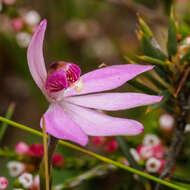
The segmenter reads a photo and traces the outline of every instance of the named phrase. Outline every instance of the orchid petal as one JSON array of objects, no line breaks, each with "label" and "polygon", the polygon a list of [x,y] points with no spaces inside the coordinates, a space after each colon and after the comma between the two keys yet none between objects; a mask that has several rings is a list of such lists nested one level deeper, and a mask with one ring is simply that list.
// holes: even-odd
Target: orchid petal
[{"label": "orchid petal", "polygon": [[32,76],[34,80],[38,86],[42,91],[43,92],[45,92],[45,83],[47,75],[47,72],[45,66],[43,55],[43,44],[44,36],[46,28],[47,22],[46,20],[43,20],[38,27],[32,38],[27,51],[27,56],[29,69]]},{"label": "orchid petal", "polygon": [[64,92],[64,96],[71,96],[90,93],[104,91],[114,89],[120,86],[126,82],[126,81],[130,80],[141,73],[152,69],[153,67],[154,66],[149,66],[133,64],[128,64],[124,65],[116,65],[103,68],[95,70],[83,75],[81,78],[84,87],[82,90],[78,91],[73,87]]},{"label": "orchid petal", "polygon": [[[44,115],[45,121],[46,131],[53,136],[57,137],[57,138],[69,140],[77,143],[83,146],[85,146],[86,145],[88,141],[88,137],[87,136],[83,131],[68,115],[60,105],[56,104],[51,104],[49,108]],[[42,118],[41,121],[41,127],[43,126],[42,123]]]},{"label": "orchid petal", "polygon": [[109,116],[97,111],[92,110],[72,104],[63,101],[62,105],[66,110],[69,115],[83,130],[87,135],[96,136],[104,136],[125,135],[135,135],[139,134],[144,131],[142,124],[134,120],[120,118],[114,117]]},{"label": "orchid petal", "polygon": [[71,103],[85,107],[93,108],[95,109],[106,110],[110,111],[127,109],[136,107],[141,106],[157,103],[161,101],[162,100],[162,96],[155,96],[137,93],[100,93],[98,94],[92,94],[88,95],[78,96],[69,97],[65,98],[65,101],[67,101]]}]

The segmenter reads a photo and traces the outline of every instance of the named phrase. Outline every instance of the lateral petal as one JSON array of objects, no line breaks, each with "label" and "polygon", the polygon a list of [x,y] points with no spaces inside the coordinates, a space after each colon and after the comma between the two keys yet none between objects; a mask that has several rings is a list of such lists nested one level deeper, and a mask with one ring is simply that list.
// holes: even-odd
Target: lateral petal
[{"label": "lateral petal", "polygon": [[155,96],[138,93],[100,93],[98,94],[94,94],[78,96],[66,97],[65,100],[71,103],[85,107],[90,108],[98,109],[103,110],[113,111],[118,110],[128,109],[136,107],[141,106],[158,103],[159,102],[162,100],[162,96]]},{"label": "lateral petal", "polygon": [[[78,124],[73,121],[70,117],[59,104],[51,104],[46,112],[43,117],[45,118],[45,121],[46,131],[53,136],[54,136],[60,139],[63,139],[72,141],[81,145],[84,146],[86,145],[88,141],[88,137],[87,136],[79,126]],[[42,128],[43,125],[42,122],[42,118],[40,124]]]},{"label": "lateral petal", "polygon": [[82,76],[81,77],[82,82],[84,87],[82,90],[78,91],[73,87],[64,92],[64,96],[72,96],[97,92],[109,90],[114,89],[120,86],[129,80],[130,80],[141,73],[152,69],[153,67],[154,66],[149,66],[134,64],[126,64],[124,65],[116,65],[103,68],[92,71],[87,73]]},{"label": "lateral petal", "polygon": [[32,38],[27,51],[27,57],[29,69],[34,81],[35,81],[38,86],[42,91],[44,94],[45,90],[45,83],[47,75],[47,72],[45,66],[43,54],[43,44],[44,36],[46,28],[47,22],[45,18],[39,25],[37,29]]},{"label": "lateral petal", "polygon": [[140,134],[144,129],[141,123],[138,122],[134,120],[112,117],[104,114],[100,112],[89,109],[72,104],[64,102],[62,105],[66,110],[69,115],[83,130],[86,134],[94,136],[108,136],[123,135],[127,136],[136,135]]}]

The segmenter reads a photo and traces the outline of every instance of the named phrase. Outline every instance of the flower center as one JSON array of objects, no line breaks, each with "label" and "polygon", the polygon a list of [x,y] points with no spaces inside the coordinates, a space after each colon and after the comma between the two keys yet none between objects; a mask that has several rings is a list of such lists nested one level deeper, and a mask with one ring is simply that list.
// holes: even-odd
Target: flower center
[{"label": "flower center", "polygon": [[48,76],[46,82],[46,89],[50,92],[57,92],[64,89],[69,87],[79,80],[81,72],[79,67],[77,65],[70,63],[64,62],[60,61],[62,62],[55,62],[51,65],[50,66],[48,70]]}]

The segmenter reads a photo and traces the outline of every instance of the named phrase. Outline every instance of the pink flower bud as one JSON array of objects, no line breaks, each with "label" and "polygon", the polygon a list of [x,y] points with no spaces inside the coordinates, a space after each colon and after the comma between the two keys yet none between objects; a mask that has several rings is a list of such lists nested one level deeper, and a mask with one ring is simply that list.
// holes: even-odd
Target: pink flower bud
[{"label": "pink flower bud", "polygon": [[93,136],[95,137],[91,137],[91,141],[94,146],[100,146],[104,144],[106,140],[106,138],[102,136]]},{"label": "pink flower bud", "polygon": [[111,153],[115,152],[118,148],[118,144],[116,140],[114,139],[110,141],[104,148],[104,149],[107,153]]},{"label": "pink flower bud", "polygon": [[63,166],[63,165],[65,162],[64,157],[62,155],[55,153],[53,156],[52,160],[52,164],[57,167],[59,167]]},{"label": "pink flower bud", "polygon": [[159,119],[160,127],[163,131],[168,131],[169,132],[173,129],[175,122],[174,117],[172,115],[166,114],[162,114],[164,115],[161,115]]},{"label": "pink flower bud", "polygon": [[43,147],[41,144],[37,143],[32,145],[29,147],[29,155],[36,157],[43,157],[44,152]]},{"label": "pink flower bud", "polygon": [[15,18],[11,20],[11,24],[14,30],[18,32],[22,30],[24,26],[24,23],[22,19],[20,18]]},{"label": "pink flower bud", "polygon": [[29,150],[29,146],[24,142],[21,141],[19,142],[15,145],[15,149],[14,149],[16,153],[21,154],[28,154]]},{"label": "pink flower bud", "polygon": [[7,186],[8,186],[8,182],[7,178],[3,177],[0,177],[0,190],[6,190]]}]

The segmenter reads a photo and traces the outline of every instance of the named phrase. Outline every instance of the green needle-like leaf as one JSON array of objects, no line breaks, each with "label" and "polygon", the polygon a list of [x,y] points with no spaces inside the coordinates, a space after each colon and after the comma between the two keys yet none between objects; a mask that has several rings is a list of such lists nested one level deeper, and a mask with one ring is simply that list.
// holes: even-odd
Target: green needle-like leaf
[{"label": "green needle-like leaf", "polygon": [[168,55],[171,56],[172,56],[176,55],[177,51],[177,27],[173,16],[173,12],[171,12],[170,20],[169,21],[168,36],[168,41],[167,45]]},{"label": "green needle-like leaf", "polygon": [[164,61],[167,60],[167,56],[163,53],[159,47],[159,46],[156,41],[156,40],[152,38],[153,39],[148,38],[147,36],[143,35],[141,41],[141,45],[145,55],[151,57]]},{"label": "green needle-like leaf", "polygon": [[[13,103],[11,103],[8,108],[7,112],[5,116],[7,119],[11,119],[12,116],[14,112],[15,104]],[[6,124],[8,123],[3,123],[0,129],[0,143],[2,141],[5,133],[8,125]]]}]

